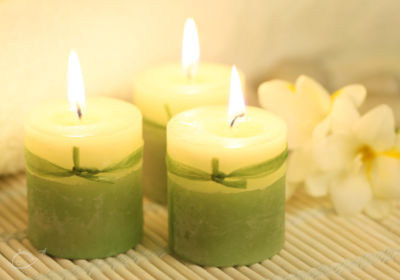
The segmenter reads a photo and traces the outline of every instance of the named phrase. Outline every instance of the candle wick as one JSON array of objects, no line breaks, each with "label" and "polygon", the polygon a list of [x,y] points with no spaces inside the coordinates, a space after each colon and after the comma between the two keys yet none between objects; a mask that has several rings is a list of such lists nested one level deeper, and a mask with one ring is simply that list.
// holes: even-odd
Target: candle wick
[{"label": "candle wick", "polygon": [[77,113],[80,120],[82,119],[82,111],[79,105],[77,105]]},{"label": "candle wick", "polygon": [[231,129],[232,128],[236,120],[241,117],[244,117],[245,114],[243,113],[240,114],[235,116],[231,122],[230,125]]},{"label": "candle wick", "polygon": [[188,65],[185,71],[186,76],[188,80],[192,80],[195,74],[197,68],[197,64],[195,63]]},{"label": "candle wick", "polygon": [[186,76],[188,80],[192,80],[193,75],[193,71],[191,70],[193,70],[193,66],[189,66],[186,71]]}]

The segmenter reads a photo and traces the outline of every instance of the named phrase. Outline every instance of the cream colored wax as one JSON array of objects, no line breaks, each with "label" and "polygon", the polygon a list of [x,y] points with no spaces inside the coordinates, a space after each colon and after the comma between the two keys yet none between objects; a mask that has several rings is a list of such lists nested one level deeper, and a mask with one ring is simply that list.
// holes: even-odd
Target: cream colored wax
[{"label": "cream colored wax", "polygon": [[[145,143],[144,164],[144,181],[143,179],[144,193],[151,199],[161,203],[166,203],[166,189],[165,150],[166,141],[165,128],[168,121],[172,116],[180,112],[196,107],[206,105],[219,105],[226,104],[229,94],[231,68],[227,65],[212,63],[200,63],[197,68],[197,72],[190,77],[183,72],[181,64],[166,64],[151,68],[137,76],[134,83],[134,103],[142,111],[144,119],[144,139]],[[241,74],[242,83],[244,83],[244,76]]]},{"label": "cream colored wax", "polygon": [[74,145],[80,148],[80,165],[101,169],[126,157],[134,150],[143,145],[142,134],[142,117],[140,112],[135,106],[120,100],[102,97],[88,99],[86,112],[80,121],[76,112],[70,111],[70,105],[67,100],[61,100],[39,106],[27,117],[25,128],[25,147],[31,152],[57,165],[67,168],[72,168],[73,164],[71,154],[71,149]]}]

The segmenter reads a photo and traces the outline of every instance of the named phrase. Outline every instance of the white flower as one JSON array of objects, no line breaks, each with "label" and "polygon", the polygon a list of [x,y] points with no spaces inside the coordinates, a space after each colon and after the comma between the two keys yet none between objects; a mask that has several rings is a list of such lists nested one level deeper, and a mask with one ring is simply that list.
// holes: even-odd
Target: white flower
[{"label": "white flower", "polygon": [[[288,145],[291,152],[288,159],[288,168],[286,180],[286,195],[288,199],[293,194],[297,187],[302,185],[307,181],[306,187],[310,193],[320,196],[325,195],[327,192],[318,187],[319,180],[327,180],[333,175],[325,173],[319,174],[317,166],[313,160],[311,151],[314,134],[320,137],[325,137],[332,127],[336,128],[346,125],[346,119],[340,119],[340,110],[344,107],[354,106],[359,107],[365,98],[366,92],[364,87],[360,85],[351,85],[343,88],[331,96],[328,93],[322,86],[312,79],[306,76],[300,76],[294,85],[282,80],[274,80],[262,83],[258,90],[260,105],[285,119],[288,126]],[[314,128],[321,123],[323,122],[318,131],[314,133]],[[314,174],[313,178],[308,179],[310,173]],[[329,116],[330,115],[335,116],[333,122]]]},{"label": "white flower", "polygon": [[365,88],[360,85],[349,85],[329,96],[326,90],[314,81],[306,76],[302,76],[297,79],[295,86],[283,81],[275,80],[264,83],[259,87],[260,104],[265,108],[279,115],[286,120],[288,127],[288,138],[290,153],[288,160],[287,181],[287,197],[290,197],[297,187],[304,185],[307,193],[313,196],[319,196],[330,195],[332,202],[337,213],[344,215],[349,215],[364,212],[374,218],[381,218],[390,213],[394,200],[400,198],[400,134],[395,132],[395,123],[392,110],[386,105],[378,106],[361,117],[358,111],[366,96]]},{"label": "white flower", "polygon": [[325,118],[329,111],[331,103],[330,95],[324,88],[312,79],[306,76],[300,76],[296,81],[295,86],[283,80],[274,80],[262,83],[258,90],[260,105],[270,111],[282,117],[286,122],[288,126],[288,141],[289,149],[294,149],[301,146],[311,139],[313,129],[319,122]]},{"label": "white flower", "polygon": [[[369,215],[375,218],[380,218],[389,213],[392,200],[400,198],[400,153],[396,148],[396,138],[394,117],[391,109],[386,105],[379,105],[360,118],[355,107],[338,106],[342,109],[336,116],[333,109],[330,115],[315,128],[312,149],[313,158],[321,174],[334,174],[330,179],[318,181],[318,188],[321,188],[320,192],[326,192],[330,194],[334,207],[339,214],[346,215],[356,214],[364,210]],[[318,177],[318,173],[309,175],[307,179],[312,181],[314,176]],[[342,127],[334,124],[343,123]]]}]

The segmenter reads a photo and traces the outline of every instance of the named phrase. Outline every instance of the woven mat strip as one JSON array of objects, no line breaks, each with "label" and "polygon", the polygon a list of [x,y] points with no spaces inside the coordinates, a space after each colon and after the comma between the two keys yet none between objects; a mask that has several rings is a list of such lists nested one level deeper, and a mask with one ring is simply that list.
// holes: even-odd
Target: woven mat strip
[{"label": "woven mat strip", "polygon": [[57,258],[52,258],[34,249],[26,237],[27,214],[26,199],[26,183],[24,174],[0,178],[0,279],[114,279],[142,279],[146,280],[163,279],[224,279],[228,280],[237,279],[364,279],[400,279],[400,203],[397,204],[393,214],[385,220],[375,221],[364,215],[348,218],[339,217],[334,214],[330,202],[326,199],[312,199],[300,191],[287,203],[286,220],[286,242],[283,250],[272,258],[250,266],[220,268],[214,267],[203,267],[179,261],[168,253],[167,244],[167,211],[164,207],[145,200],[144,206],[145,220],[143,242],[124,254],[104,259],[90,260],[72,260]]}]

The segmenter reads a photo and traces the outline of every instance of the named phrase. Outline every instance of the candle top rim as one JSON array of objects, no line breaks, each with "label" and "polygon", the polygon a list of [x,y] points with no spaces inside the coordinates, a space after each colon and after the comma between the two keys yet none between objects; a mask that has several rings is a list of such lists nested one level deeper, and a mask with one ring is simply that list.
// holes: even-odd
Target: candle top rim
[{"label": "candle top rim", "polygon": [[[196,76],[195,74],[190,80],[182,73],[182,67],[179,63],[167,62],[168,63],[158,64],[145,69],[134,78],[134,87],[141,87],[162,88],[166,86],[169,87],[180,87],[189,88],[195,86],[226,85],[230,84],[231,67],[230,65],[221,63],[203,62],[199,63]],[[244,74],[238,69],[241,79],[244,79]]]},{"label": "candle top rim", "polygon": [[[160,63],[156,63],[147,67],[146,67],[141,71],[139,75],[144,73],[167,68],[175,68],[179,70],[181,75],[184,76],[182,73],[182,64],[177,61],[169,60],[171,61],[167,61]],[[204,68],[213,67],[223,69],[227,69],[229,72],[229,76],[230,74],[232,65],[221,62],[204,61],[200,61],[202,62],[199,62],[199,66],[206,67]]]},{"label": "candle top rim", "polygon": [[244,137],[228,137],[215,132],[211,129],[207,129],[207,126],[213,126],[220,122],[224,125],[228,127],[226,120],[228,106],[208,106],[200,107],[179,113],[170,120],[167,126],[167,138],[174,137],[174,142],[178,136],[178,141],[192,142],[195,145],[208,145],[213,142],[217,145],[233,144],[229,146],[238,148],[249,145],[261,145],[284,140],[286,141],[287,133],[286,123],[276,115],[261,108],[250,106],[246,106],[246,115],[247,121],[255,123],[258,127],[254,129],[254,135],[248,135]]},{"label": "candle top rim", "polygon": [[87,100],[87,114],[83,117],[82,121],[76,118],[76,112],[71,111],[68,101],[62,99],[45,102],[37,106],[30,112],[25,120],[25,129],[31,129],[47,135],[55,135],[72,138],[77,137],[106,136],[111,133],[117,133],[130,127],[137,129],[137,123],[140,123],[140,130],[142,122],[142,115],[138,108],[132,104],[122,100],[108,97],[89,97]]}]

